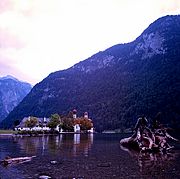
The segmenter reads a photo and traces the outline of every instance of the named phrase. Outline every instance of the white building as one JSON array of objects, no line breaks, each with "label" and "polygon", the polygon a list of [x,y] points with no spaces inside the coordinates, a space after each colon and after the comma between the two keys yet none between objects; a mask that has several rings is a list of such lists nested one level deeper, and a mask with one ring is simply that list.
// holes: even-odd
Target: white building
[{"label": "white building", "polygon": [[37,118],[38,122],[37,122],[36,126],[32,127],[33,128],[27,127],[26,128],[25,122],[28,120],[30,120],[30,117],[24,117],[23,119],[18,126],[15,127],[15,130],[20,131],[50,131],[50,129],[51,128],[47,127],[47,123],[51,120],[48,118],[43,117],[45,118]]},{"label": "white building", "polygon": [[75,124],[74,127],[74,132],[76,133],[80,133],[80,125],[79,124]]}]

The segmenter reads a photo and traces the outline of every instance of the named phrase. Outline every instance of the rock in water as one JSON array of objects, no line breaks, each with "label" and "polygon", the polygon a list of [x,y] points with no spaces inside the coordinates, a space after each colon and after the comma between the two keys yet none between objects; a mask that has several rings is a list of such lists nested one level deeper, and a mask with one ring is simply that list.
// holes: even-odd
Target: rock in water
[{"label": "rock in water", "polygon": [[57,164],[57,161],[52,161],[49,163],[53,164]]}]

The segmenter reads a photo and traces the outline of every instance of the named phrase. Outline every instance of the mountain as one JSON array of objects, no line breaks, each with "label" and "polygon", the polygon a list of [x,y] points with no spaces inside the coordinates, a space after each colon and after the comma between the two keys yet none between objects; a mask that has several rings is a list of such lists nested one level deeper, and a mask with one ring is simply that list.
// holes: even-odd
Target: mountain
[{"label": "mountain", "polygon": [[46,78],[34,87],[28,95],[24,99],[8,116],[0,126],[11,127],[15,119],[21,119],[25,116],[33,115],[38,117],[49,116],[54,113],[66,114],[75,107],[81,116],[84,111],[88,111],[96,129],[100,131],[106,129],[124,128],[133,126],[138,116],[143,114],[152,120],[157,113],[162,112],[162,122],[179,127],[180,109],[180,97],[179,93],[180,89],[180,15],[175,16],[166,16],[157,20],[148,27],[137,39],[132,42],[124,44],[119,44],[98,53],[83,61],[82,61],[68,69],[52,73]]},{"label": "mountain", "polygon": [[14,107],[18,105],[21,100],[30,92],[31,88],[32,88],[30,84],[23,82],[20,81],[12,76],[8,75],[9,76],[1,77],[0,78],[0,121],[1,121],[6,118],[10,111],[11,112],[14,108]]}]

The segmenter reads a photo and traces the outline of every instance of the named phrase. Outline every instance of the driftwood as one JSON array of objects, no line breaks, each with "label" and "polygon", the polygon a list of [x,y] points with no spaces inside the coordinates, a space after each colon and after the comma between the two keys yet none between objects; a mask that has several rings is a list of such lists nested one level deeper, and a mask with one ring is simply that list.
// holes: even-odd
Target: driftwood
[{"label": "driftwood", "polygon": [[124,147],[138,151],[143,152],[167,152],[173,148],[175,147],[169,145],[168,140],[169,139],[176,141],[178,141],[178,139],[176,139],[169,134],[168,133],[166,130],[167,129],[158,129],[153,132],[152,131],[150,136],[147,131],[143,131],[143,135],[142,133],[141,136],[139,131],[131,136],[132,137],[122,139],[120,140],[120,144]]},{"label": "driftwood", "polygon": [[4,165],[5,166],[9,165],[10,164],[16,164],[21,163],[28,162],[32,160],[32,158],[36,157],[37,156],[33,156],[29,157],[18,157],[16,158],[6,157],[4,160],[0,161],[0,163]]}]

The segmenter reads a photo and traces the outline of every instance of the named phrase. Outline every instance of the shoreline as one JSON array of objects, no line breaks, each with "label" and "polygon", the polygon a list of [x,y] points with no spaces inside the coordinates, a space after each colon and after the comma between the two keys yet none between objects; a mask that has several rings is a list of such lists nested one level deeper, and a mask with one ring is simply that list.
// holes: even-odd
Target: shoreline
[{"label": "shoreline", "polygon": [[46,136],[54,136],[62,134],[96,134],[94,133],[82,133],[68,132],[64,132],[60,133],[53,133],[55,134],[48,133],[50,134],[46,133],[42,134],[43,133],[37,134],[25,134],[11,133],[0,133],[0,137],[3,136],[14,136],[12,137],[17,136],[17,137],[20,136],[27,136],[31,137]]},{"label": "shoreline", "polygon": [[3,134],[0,133],[0,136],[11,136],[16,134],[11,133]]}]

